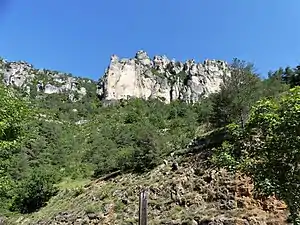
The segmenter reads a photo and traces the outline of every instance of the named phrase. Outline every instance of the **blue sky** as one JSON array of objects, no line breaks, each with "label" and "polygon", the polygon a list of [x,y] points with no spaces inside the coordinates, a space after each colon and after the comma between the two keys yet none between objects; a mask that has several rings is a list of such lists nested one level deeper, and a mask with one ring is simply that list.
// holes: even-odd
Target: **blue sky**
[{"label": "blue sky", "polygon": [[266,74],[270,69],[274,70],[281,66],[294,66],[300,62],[300,41],[299,16],[300,0],[294,0],[161,0],[35,0],[0,0],[0,56],[10,60],[23,60],[33,64],[38,68],[44,68],[73,73],[74,75],[87,77],[97,80],[102,76],[112,54],[116,54],[122,57],[133,57],[138,50],[142,49],[147,51],[151,57],[157,54],[165,54],[169,57],[179,60],[194,59],[201,62],[205,59],[218,59],[230,61],[235,57],[249,61],[255,64],[259,72]]}]

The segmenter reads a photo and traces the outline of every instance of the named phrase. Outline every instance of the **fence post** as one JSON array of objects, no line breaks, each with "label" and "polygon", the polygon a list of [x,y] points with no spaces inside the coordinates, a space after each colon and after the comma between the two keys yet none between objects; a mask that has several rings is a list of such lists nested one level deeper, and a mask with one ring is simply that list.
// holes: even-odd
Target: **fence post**
[{"label": "fence post", "polygon": [[146,191],[146,190],[143,189],[140,194],[139,203],[139,225],[147,225],[147,195],[148,195]]}]

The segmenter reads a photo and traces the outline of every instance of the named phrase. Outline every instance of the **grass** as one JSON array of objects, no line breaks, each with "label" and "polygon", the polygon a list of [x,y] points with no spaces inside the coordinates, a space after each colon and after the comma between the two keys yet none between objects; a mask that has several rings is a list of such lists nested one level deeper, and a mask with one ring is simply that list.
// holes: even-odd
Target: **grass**
[{"label": "grass", "polygon": [[79,179],[75,180],[70,178],[65,178],[63,181],[58,184],[57,183],[57,187],[61,190],[74,189],[79,187],[83,187],[91,181],[88,179]]},{"label": "grass", "polygon": [[103,205],[92,204],[94,205],[87,205],[84,210],[86,214],[95,214],[101,212],[105,211],[104,210],[102,206]]}]

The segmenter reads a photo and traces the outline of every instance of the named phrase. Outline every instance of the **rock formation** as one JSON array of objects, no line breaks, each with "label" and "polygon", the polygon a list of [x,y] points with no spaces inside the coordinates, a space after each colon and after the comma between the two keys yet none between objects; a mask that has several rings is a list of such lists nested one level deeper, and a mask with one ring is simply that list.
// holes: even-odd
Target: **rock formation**
[{"label": "rock formation", "polygon": [[86,79],[76,78],[68,74],[63,73],[59,72],[42,69],[35,69],[32,65],[27,63],[23,61],[15,62],[8,62],[0,58],[0,74],[2,78],[3,83],[8,86],[13,86],[22,89],[29,95],[35,93],[53,94],[54,93],[67,93],[69,96],[69,100],[76,101],[75,95],[79,99],[86,95],[86,88],[84,87],[84,83],[90,83],[93,81]]},{"label": "rock formation", "polygon": [[138,51],[135,58],[127,59],[120,59],[115,55],[111,56],[110,66],[106,69],[104,76],[100,79],[97,92],[101,99],[106,100],[113,100],[133,98],[145,98],[143,99],[158,98],[168,103],[173,100],[180,99],[189,103],[197,102],[202,97],[214,92],[218,91],[224,76],[230,75],[228,66],[224,61],[212,60],[205,60],[204,63],[197,63],[193,60],[188,60],[184,63],[178,62],[174,60],[170,60],[165,56],[155,56],[152,61],[145,51]]},{"label": "rock formation", "polygon": [[[155,56],[151,60],[145,51],[138,51],[135,57],[130,59],[120,59],[115,55],[111,56],[111,61],[103,76],[98,83],[97,95],[103,100],[114,100],[134,98],[142,98],[146,99],[157,98],[169,103],[173,100],[179,99],[191,103],[198,101],[202,97],[214,92],[218,91],[224,76],[230,75],[228,67],[225,61],[211,60],[206,60],[202,63],[197,63],[193,60],[188,60],[184,63],[169,59],[165,56]],[[79,99],[86,95],[87,91],[83,84],[92,80],[76,78],[68,74],[42,69],[35,69],[32,65],[22,61],[16,62],[10,62],[0,59],[0,74],[5,85],[11,85],[22,89],[29,94],[36,93],[52,94],[55,93],[68,93],[71,100],[75,101],[75,94]]]}]

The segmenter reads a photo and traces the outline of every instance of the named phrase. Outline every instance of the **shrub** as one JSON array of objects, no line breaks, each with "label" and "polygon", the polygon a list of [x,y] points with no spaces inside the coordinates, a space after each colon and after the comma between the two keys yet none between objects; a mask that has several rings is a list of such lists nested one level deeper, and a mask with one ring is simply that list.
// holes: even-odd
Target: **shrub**
[{"label": "shrub", "polygon": [[58,189],[54,185],[55,181],[56,181],[52,174],[49,173],[44,170],[38,169],[33,169],[27,177],[20,182],[16,190],[16,194],[13,200],[11,210],[18,211],[22,213],[30,213],[35,211],[46,205],[47,201],[53,196],[57,193]]}]

